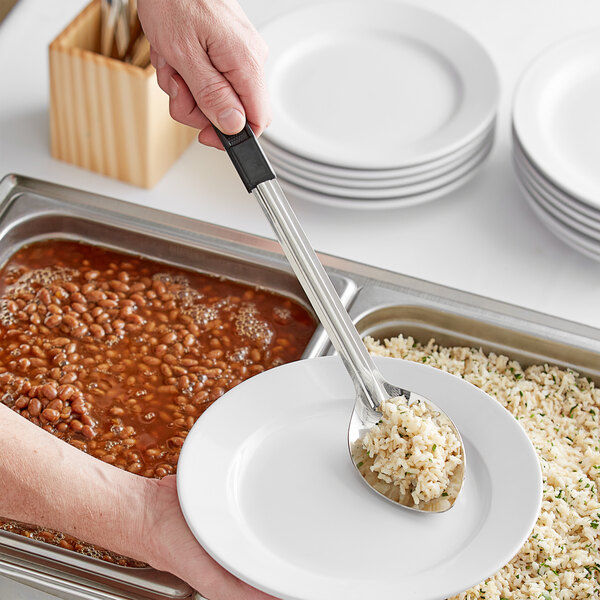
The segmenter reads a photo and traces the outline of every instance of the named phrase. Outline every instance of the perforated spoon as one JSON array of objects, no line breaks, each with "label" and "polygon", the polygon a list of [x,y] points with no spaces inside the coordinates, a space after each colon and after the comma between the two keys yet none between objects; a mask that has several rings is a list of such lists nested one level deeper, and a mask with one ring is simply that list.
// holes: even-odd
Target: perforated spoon
[{"label": "perforated spoon", "polygon": [[[460,434],[452,421],[440,408],[424,397],[414,392],[397,386],[385,380],[375,365],[317,256],[277,181],[276,176],[256,139],[250,125],[246,124],[245,128],[237,135],[226,135],[216,130],[223,145],[248,191],[254,194],[271,225],[296,275],[322,324],[339,354],[356,388],[356,400],[348,431],[348,443],[352,461],[363,481],[378,494],[399,506],[422,512],[444,512],[452,507],[463,483],[465,470],[465,450]],[[461,464],[454,472],[451,482],[451,492],[440,501],[416,505],[409,494],[401,496],[393,491],[397,486],[381,484],[369,469],[360,469],[353,455],[367,431],[381,420],[382,414],[378,409],[382,402],[401,395],[410,404],[420,401],[435,413],[438,424],[447,424],[460,442]]]}]

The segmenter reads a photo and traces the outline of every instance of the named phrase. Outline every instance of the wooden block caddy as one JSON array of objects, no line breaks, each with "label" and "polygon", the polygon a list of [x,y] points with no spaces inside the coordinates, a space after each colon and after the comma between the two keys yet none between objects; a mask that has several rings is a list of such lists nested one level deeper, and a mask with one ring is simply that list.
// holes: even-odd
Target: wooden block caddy
[{"label": "wooden block caddy", "polygon": [[168,96],[157,86],[154,67],[141,68],[99,54],[100,42],[100,0],[93,0],[58,36],[49,46],[50,76],[50,139],[52,157],[141,187],[150,188],[159,180],[195,137],[196,131],[171,120],[168,108]]}]

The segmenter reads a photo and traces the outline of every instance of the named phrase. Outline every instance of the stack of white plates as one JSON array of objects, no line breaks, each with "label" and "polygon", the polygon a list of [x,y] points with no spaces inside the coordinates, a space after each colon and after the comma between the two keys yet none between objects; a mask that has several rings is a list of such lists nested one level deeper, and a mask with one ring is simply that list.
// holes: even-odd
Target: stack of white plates
[{"label": "stack of white plates", "polygon": [[263,136],[264,147],[289,196],[329,205],[371,209],[412,205],[443,196],[463,184],[474,175],[492,147],[499,87],[495,66],[479,43],[461,28],[443,18],[416,7],[383,0],[373,2],[349,1],[311,4],[276,18],[260,30],[271,50],[266,73],[273,109],[273,123]]},{"label": "stack of white plates", "polygon": [[563,241],[589,257],[600,260],[600,30],[596,29],[570,38],[552,47],[535,60],[523,76],[516,92],[513,113],[514,160],[519,180],[529,204],[545,225]]}]

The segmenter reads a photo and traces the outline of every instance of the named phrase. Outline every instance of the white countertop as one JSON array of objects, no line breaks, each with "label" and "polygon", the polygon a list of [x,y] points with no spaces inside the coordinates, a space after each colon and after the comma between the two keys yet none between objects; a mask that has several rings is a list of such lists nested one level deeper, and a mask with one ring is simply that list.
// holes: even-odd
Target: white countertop
[{"label": "white countertop", "polygon": [[[293,205],[315,249],[504,301],[600,328],[600,265],[571,249],[546,230],[525,203],[513,173],[510,149],[510,108],[516,80],[531,59],[548,45],[572,33],[600,25],[600,4],[595,0],[505,0],[501,2],[481,2],[477,0],[420,0],[413,3],[432,9],[462,25],[482,42],[496,63],[500,75],[501,95],[496,142],[490,158],[473,181],[445,198],[417,207],[371,212],[328,208],[302,201]],[[21,0],[0,27],[0,175],[18,173],[126,200],[273,238],[269,226],[253,197],[246,193],[225,154],[193,144],[152,191],[144,190],[53,160],[49,154],[47,45],[88,0]],[[242,0],[242,5],[256,25],[291,6],[304,4],[307,0]],[[0,578],[0,598],[36,600],[50,597]],[[384,123],[373,121],[373,127],[385,127]]]}]

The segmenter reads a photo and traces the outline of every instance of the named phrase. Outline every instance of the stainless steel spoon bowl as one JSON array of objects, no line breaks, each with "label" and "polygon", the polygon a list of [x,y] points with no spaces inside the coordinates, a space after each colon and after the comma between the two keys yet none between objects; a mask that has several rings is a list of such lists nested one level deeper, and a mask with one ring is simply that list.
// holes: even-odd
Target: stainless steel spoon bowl
[{"label": "stainless steel spoon bowl", "polygon": [[[352,461],[363,481],[378,494],[399,506],[421,512],[444,512],[452,507],[463,484],[465,469],[465,451],[460,434],[451,419],[438,407],[423,396],[386,381],[375,365],[317,256],[307,239],[250,127],[246,125],[245,130],[231,137],[216,131],[248,191],[254,194],[266,215],[296,275],[353,381],[356,389],[356,400],[348,431],[348,444]],[[378,409],[382,402],[402,395],[409,403],[424,402],[436,415],[437,423],[447,423],[459,440],[462,457],[461,466],[455,470],[450,486],[450,493],[440,502],[433,501],[424,506],[415,505],[409,495],[400,496],[393,485],[383,483],[368,469],[361,469],[353,457],[354,451],[367,431],[381,420],[382,414]]]}]

